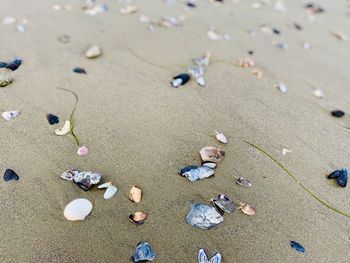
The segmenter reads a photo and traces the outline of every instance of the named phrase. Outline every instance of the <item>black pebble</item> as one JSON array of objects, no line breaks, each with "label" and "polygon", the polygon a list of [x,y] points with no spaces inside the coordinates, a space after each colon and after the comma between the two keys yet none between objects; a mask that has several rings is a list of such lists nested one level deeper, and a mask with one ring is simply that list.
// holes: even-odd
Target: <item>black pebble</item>
[{"label": "black pebble", "polygon": [[332,116],[339,118],[344,116],[345,114],[343,111],[339,110],[333,110],[331,113]]},{"label": "black pebble", "polygon": [[47,114],[47,119],[50,125],[53,125],[59,123],[59,118],[56,116],[52,114]]},{"label": "black pebble", "polygon": [[81,74],[87,74],[86,70],[83,68],[77,67],[73,69],[73,72]]},{"label": "black pebble", "polygon": [[15,181],[19,180],[19,176],[11,169],[6,169],[5,173],[4,174],[3,179],[6,181],[17,180]]}]

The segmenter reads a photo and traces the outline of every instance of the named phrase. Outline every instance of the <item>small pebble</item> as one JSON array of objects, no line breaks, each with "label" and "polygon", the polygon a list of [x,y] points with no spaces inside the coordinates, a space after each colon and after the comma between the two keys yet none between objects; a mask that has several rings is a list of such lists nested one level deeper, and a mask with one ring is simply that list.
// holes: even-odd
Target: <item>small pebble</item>
[{"label": "small pebble", "polygon": [[338,118],[342,117],[346,114],[342,111],[340,110],[333,110],[332,112],[331,110],[331,115]]}]

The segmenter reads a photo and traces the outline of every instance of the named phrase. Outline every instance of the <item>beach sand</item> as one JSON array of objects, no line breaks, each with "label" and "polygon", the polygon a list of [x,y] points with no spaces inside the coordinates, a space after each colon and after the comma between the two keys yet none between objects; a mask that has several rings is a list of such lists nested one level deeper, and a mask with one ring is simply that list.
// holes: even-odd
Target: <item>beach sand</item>
[{"label": "beach sand", "polygon": [[[331,29],[343,30],[349,36],[349,19],[346,15],[346,1],[317,1],[325,6],[326,12],[315,16],[314,23],[307,20],[302,1],[284,1],[288,9],[286,13],[277,12],[271,5],[252,11],[251,4],[255,1],[227,2],[217,6],[205,1],[197,1],[197,8],[185,12],[183,3],[168,5],[159,0],[135,1],[140,10],[136,14],[120,15],[117,10],[125,5],[113,0],[98,1],[108,5],[109,11],[95,16],[86,15],[81,8],[84,1],[2,0],[0,4],[0,18],[10,15],[18,19],[28,19],[27,32],[17,33],[14,25],[0,25],[1,39],[0,59],[8,61],[19,55],[23,60],[23,65],[11,74],[15,81],[0,91],[0,111],[21,110],[21,115],[8,122],[1,118],[0,155],[1,169],[11,168],[19,174],[20,181],[0,182],[0,262],[129,262],[138,241],[149,241],[157,255],[155,262],[196,263],[199,248],[203,247],[210,256],[219,251],[225,262],[350,262],[350,219],[329,209],[313,198],[269,158],[244,142],[249,141],[268,151],[314,193],[338,209],[350,214],[349,187],[341,188],[325,177],[334,170],[349,165],[350,131],[341,125],[350,126],[348,116],[338,119],[330,116],[330,110],[337,109],[350,112],[349,42],[342,42],[330,34]],[[209,204],[208,200],[223,192],[235,201],[246,202],[256,207],[257,215],[249,217],[239,211],[226,215],[223,223],[208,231],[185,224],[185,217],[193,202]],[[200,163],[199,150],[205,146],[218,146],[226,151],[226,158],[219,163],[214,177],[192,183],[177,174],[183,166]],[[105,181],[112,181],[120,190],[111,200],[103,200],[103,191],[94,188],[86,193],[75,185],[60,178],[62,172],[72,168],[101,172]],[[177,89],[172,88],[169,83],[173,76],[186,71],[192,59],[203,55],[207,50],[212,54],[213,63],[206,69],[206,87],[200,87],[193,81]],[[79,95],[79,100],[74,117],[75,133],[91,153],[81,158],[71,136],[59,137],[54,134],[54,129],[63,125],[74,105],[73,95],[56,88],[70,89]],[[93,204],[92,212],[84,221],[70,222],[63,217],[65,205],[77,198],[88,198]],[[188,17],[181,28],[158,28],[152,33],[138,20],[141,13],[157,21],[162,14]],[[252,76],[251,70],[233,66],[236,59],[248,56],[247,50],[254,50],[253,60],[264,73],[263,79]],[[145,211],[150,215],[143,226],[135,226],[128,221],[128,215],[136,211]],[[206,32],[212,26],[232,37],[231,41],[210,41]],[[133,184],[140,186],[145,194],[139,205],[128,201],[128,194]],[[89,61],[83,53],[91,45],[100,45],[104,55]],[[282,31],[282,35],[268,35],[259,30],[261,21]],[[234,176],[244,176],[253,182],[251,189],[236,185]],[[215,130],[223,131],[230,142],[226,145],[219,144],[213,135]],[[60,125],[49,126],[45,113],[52,113],[60,117]],[[290,239],[305,246],[306,254],[299,253],[289,246]],[[53,4],[71,5],[72,11],[53,11]],[[289,50],[282,50],[271,44],[272,39],[289,44]],[[284,94],[274,87],[282,80],[288,87],[288,92]],[[313,88],[321,88],[325,94],[324,100],[313,96]],[[85,68],[88,75],[74,74],[71,69],[78,66]],[[292,22],[303,24],[303,32],[287,27]],[[68,44],[60,43],[57,38],[65,33],[71,38]],[[302,42],[311,42],[312,50],[303,50]],[[254,37],[246,33],[251,27],[257,31]],[[283,147],[293,151],[282,156]]]}]

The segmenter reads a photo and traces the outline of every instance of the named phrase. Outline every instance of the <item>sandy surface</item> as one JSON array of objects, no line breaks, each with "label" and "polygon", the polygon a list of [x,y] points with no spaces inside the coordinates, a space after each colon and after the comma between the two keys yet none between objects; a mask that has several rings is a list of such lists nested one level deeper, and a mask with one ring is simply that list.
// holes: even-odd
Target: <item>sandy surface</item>
[{"label": "sandy surface", "polygon": [[[346,15],[346,1],[320,1],[327,9],[312,22],[306,19],[302,1],[285,1],[289,11],[281,14],[270,6],[254,11],[250,6],[253,1],[243,1],[237,4],[227,0],[222,6],[215,6],[205,1],[198,1],[198,8],[186,13],[182,3],[169,6],[158,0],[136,1],[139,13],[123,16],[116,11],[124,5],[116,1],[105,1],[110,9],[107,13],[91,16],[84,14],[81,8],[84,1],[0,0],[0,18],[9,15],[20,19],[28,19],[28,32],[17,33],[14,25],[0,25],[1,39],[0,59],[6,61],[18,56],[24,59],[23,65],[13,73],[14,83],[0,90],[0,111],[21,110],[21,115],[10,122],[0,119],[0,168],[11,168],[19,174],[20,181],[0,182],[0,262],[129,262],[137,242],[150,241],[157,255],[156,262],[196,263],[198,250],[202,246],[210,255],[219,250],[226,262],[350,262],[350,219],[338,214],[323,206],[309,195],[268,158],[242,141],[247,140],[262,147],[271,153],[317,195],[342,211],[350,214],[349,187],[341,188],[324,177],[332,170],[349,165],[350,131],[340,125],[350,125],[350,120],[332,118],[328,111],[338,108],[350,113],[349,42],[341,42],[328,32],[333,29],[341,30],[350,36],[349,19]],[[205,202],[223,192],[233,199],[247,202],[257,207],[257,216],[249,217],[238,211],[225,217],[224,223],[209,231],[193,228],[183,221],[192,202]],[[218,166],[215,177],[192,183],[176,174],[181,167],[199,162],[199,149],[211,145],[226,149],[226,157]],[[102,199],[103,192],[93,189],[87,192],[59,177],[62,172],[73,167],[101,172],[106,181],[112,180],[119,188],[117,195],[108,201]],[[74,103],[73,95],[57,89],[59,86],[78,93],[79,101],[74,118],[76,135],[90,150],[88,157],[79,157],[71,136],[57,137],[45,117],[47,112],[60,116],[61,123],[68,118]],[[168,81],[175,75],[186,71],[193,58],[203,55],[205,51],[211,51],[214,61],[206,73],[207,87],[201,88],[193,81],[178,89],[171,88]],[[63,209],[68,202],[79,197],[88,198],[94,205],[92,213],[83,222],[69,222],[63,216]],[[160,28],[151,33],[138,19],[140,13],[157,20],[161,14],[188,16],[181,28]],[[251,74],[251,70],[229,65],[238,58],[246,56],[249,49],[256,51],[253,57],[265,76],[260,79]],[[205,30],[213,25],[221,32],[231,35],[232,41],[209,41]],[[137,227],[126,219],[130,213],[141,210],[148,211],[149,217],[144,225]],[[128,192],[133,184],[141,186],[144,192],[144,200],[137,205],[128,201]],[[103,56],[95,60],[84,58],[84,50],[93,44],[103,47]],[[281,30],[282,34],[273,36],[262,33],[259,28],[261,20]],[[213,138],[214,130],[224,131],[230,142],[223,147]],[[249,178],[254,186],[246,189],[235,184],[233,175]],[[307,249],[305,256],[289,247],[289,240],[296,240]],[[52,11],[52,4],[71,4],[72,11]],[[282,80],[290,89],[283,95],[273,86]],[[287,43],[289,50],[280,50],[270,43],[272,39]],[[327,96],[323,99],[316,98],[311,90],[316,87],[321,88]],[[302,32],[287,27],[289,22],[298,22],[305,28]],[[81,75],[71,72],[76,65],[85,68],[88,74]],[[62,44],[56,39],[63,34],[72,38],[68,44]],[[311,42],[313,49],[306,51],[301,47],[304,41]],[[254,38],[246,33],[249,28],[256,28],[257,34]],[[282,156],[282,148],[289,148],[293,152]]]}]

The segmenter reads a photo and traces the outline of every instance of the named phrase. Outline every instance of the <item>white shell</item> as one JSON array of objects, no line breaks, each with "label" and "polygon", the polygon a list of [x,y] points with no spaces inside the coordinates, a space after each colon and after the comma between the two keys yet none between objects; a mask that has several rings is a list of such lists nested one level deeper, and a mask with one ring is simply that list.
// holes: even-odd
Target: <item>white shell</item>
[{"label": "white shell", "polygon": [[224,134],[217,131],[215,131],[216,133],[216,139],[222,143],[227,144],[228,141],[227,140],[226,136]]},{"label": "white shell", "polygon": [[108,188],[111,184],[112,186],[112,182],[108,182],[104,183],[98,186],[99,189]]},{"label": "white shell", "polygon": [[66,119],[64,126],[60,129],[56,129],[55,132],[56,135],[61,136],[68,134],[70,131],[70,122],[67,120]]},{"label": "white shell", "polygon": [[313,92],[316,97],[320,98],[324,98],[324,94],[322,90],[318,88],[316,90],[315,88]]},{"label": "white shell", "polygon": [[288,153],[291,153],[292,151],[288,149],[284,148],[282,150],[282,154],[285,155]]},{"label": "white shell", "polygon": [[102,53],[102,51],[100,47],[96,46],[93,46],[89,48],[86,52],[86,57],[89,58],[95,58],[101,55]]},{"label": "white shell", "polygon": [[117,189],[118,191],[117,187],[113,186],[115,185],[110,185],[106,190],[103,197],[105,198],[103,199],[107,199],[106,200],[111,198],[111,196],[112,198],[114,194],[117,193]]},{"label": "white shell", "polygon": [[138,11],[138,8],[134,5],[128,5],[124,7],[119,9],[119,13],[124,15],[129,14],[130,14],[134,13]]},{"label": "white shell", "polygon": [[282,82],[281,81],[277,87],[282,93],[286,93],[288,89],[288,87]]},{"label": "white shell", "polygon": [[18,111],[7,111],[5,112],[4,112],[1,114],[2,116],[5,120],[9,121],[18,116],[21,113]]},{"label": "white shell", "polygon": [[87,215],[89,215],[92,209],[92,203],[88,200],[83,198],[79,198],[72,201],[68,204],[67,205],[64,210],[64,215],[67,220],[72,221],[83,220],[85,219]]}]

